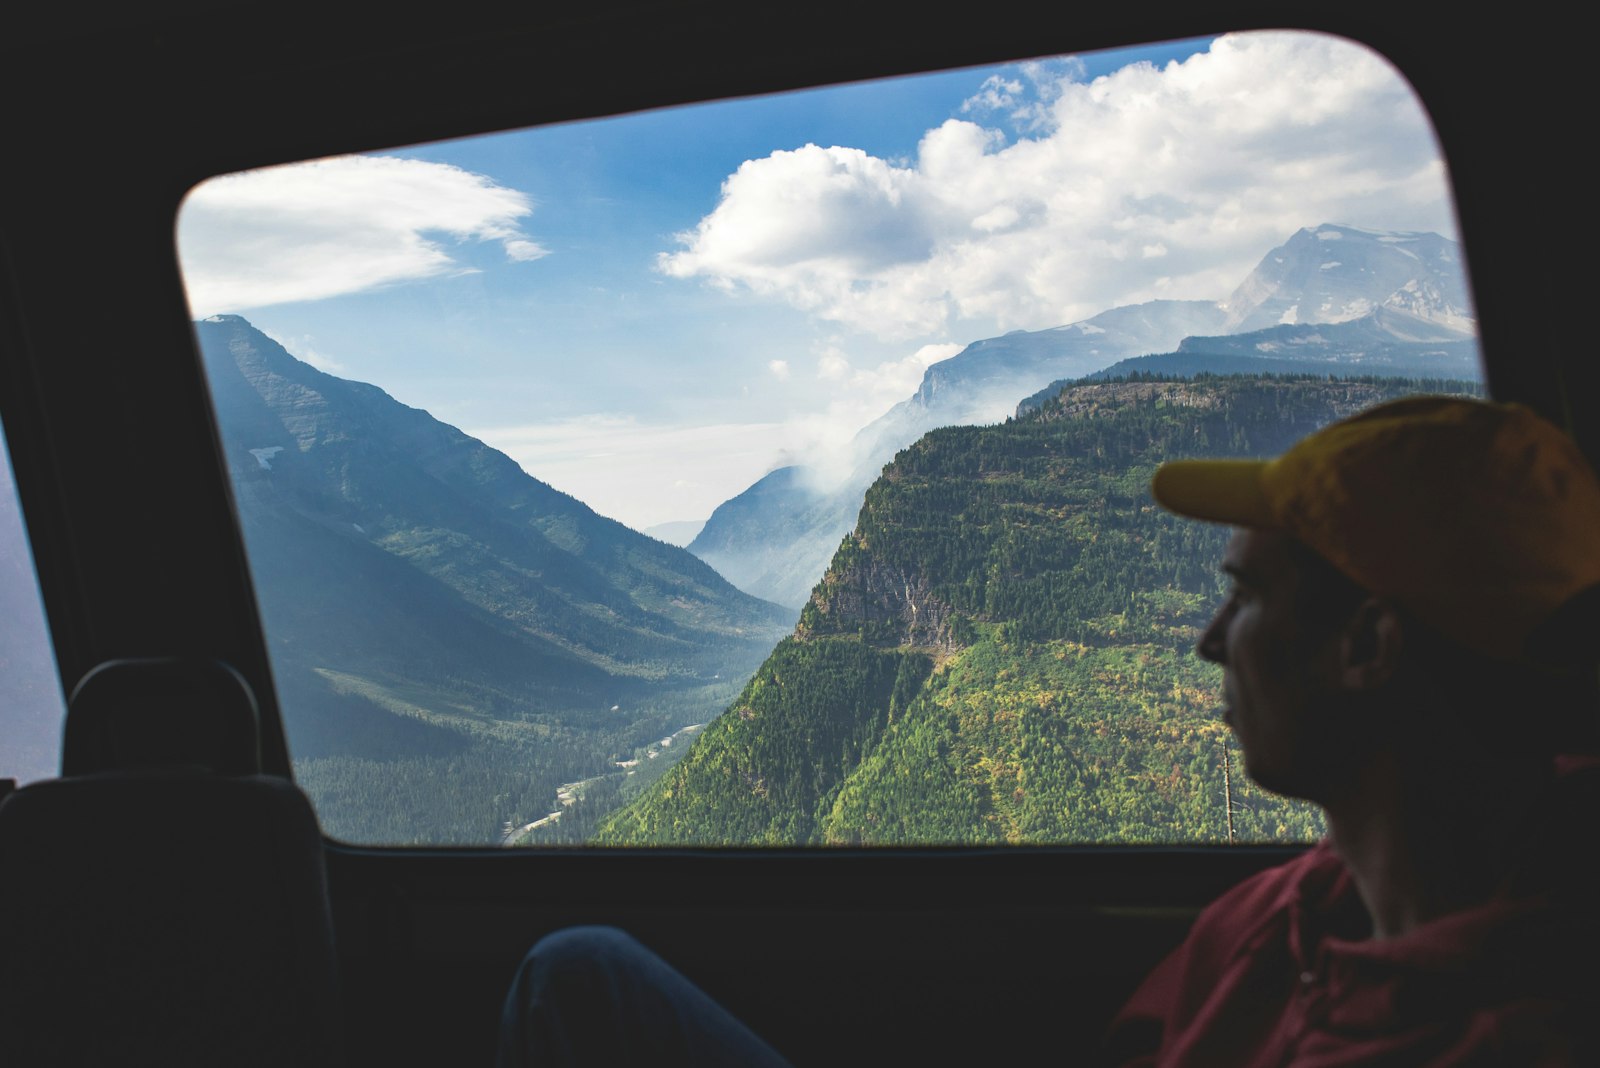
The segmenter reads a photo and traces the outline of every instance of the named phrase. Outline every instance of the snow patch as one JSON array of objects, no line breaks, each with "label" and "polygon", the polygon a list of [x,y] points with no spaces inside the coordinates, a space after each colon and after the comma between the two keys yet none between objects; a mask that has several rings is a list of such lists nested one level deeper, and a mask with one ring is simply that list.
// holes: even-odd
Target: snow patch
[{"label": "snow patch", "polygon": [[1316,232],[1315,236],[1320,240],[1327,241],[1342,240],[1344,235],[1338,231],[1330,230],[1321,230]]},{"label": "snow patch", "polygon": [[1321,264],[1319,269],[1325,271],[1338,268],[1342,265],[1340,261],[1332,261]]},{"label": "snow patch", "polygon": [[1286,309],[1280,317],[1279,324],[1284,325],[1293,325],[1299,323],[1298,312],[1298,303]]}]

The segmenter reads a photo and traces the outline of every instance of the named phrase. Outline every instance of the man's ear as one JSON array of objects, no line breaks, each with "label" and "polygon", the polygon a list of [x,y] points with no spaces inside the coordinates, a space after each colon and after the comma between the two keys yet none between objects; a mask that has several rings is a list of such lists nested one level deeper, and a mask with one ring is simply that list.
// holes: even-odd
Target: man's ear
[{"label": "man's ear", "polygon": [[1404,648],[1404,625],[1393,604],[1383,598],[1374,596],[1366,599],[1350,615],[1340,639],[1339,679],[1344,688],[1355,690],[1373,690],[1386,684],[1398,671]]}]

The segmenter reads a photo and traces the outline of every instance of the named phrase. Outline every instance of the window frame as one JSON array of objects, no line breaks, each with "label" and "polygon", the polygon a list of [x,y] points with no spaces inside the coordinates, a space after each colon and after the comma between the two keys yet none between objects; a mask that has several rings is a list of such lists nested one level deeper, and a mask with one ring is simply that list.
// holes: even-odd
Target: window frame
[{"label": "window frame", "polygon": [[[229,661],[254,685],[262,706],[268,770],[287,775],[289,765],[177,268],[172,224],[185,191],[214,174],[326,155],[734,95],[1237,30],[1295,27],[1343,34],[1388,55],[1417,88],[1449,158],[1493,395],[1525,402],[1569,425],[1591,458],[1600,460],[1600,361],[1589,360],[1578,309],[1591,299],[1580,279],[1539,268],[1588,183],[1583,140],[1559,127],[1590,68],[1585,41],[1540,4],[1450,28],[1446,42],[1434,14],[1371,0],[1293,11],[1257,0],[1119,5],[1022,25],[973,18],[908,29],[897,5],[821,0],[802,8],[757,8],[730,0],[603,0],[580,9],[525,5],[514,15],[482,0],[380,22],[344,7],[164,0],[109,15],[34,5],[8,17],[0,79],[12,104],[7,117],[14,166],[0,171],[0,399],[65,690],[103,659],[179,652]],[[1217,890],[1284,856],[1274,847],[821,852],[398,850],[329,844],[327,851],[352,1038],[389,1064],[488,1063],[497,1007],[518,957],[536,934],[576,920],[622,923],[665,951],[763,1034],[799,1036],[828,1063],[841,1063],[829,1034],[793,995],[827,996],[836,1015],[853,991],[870,996],[871,1023],[912,1010],[892,1052],[909,1061],[986,1055],[1000,1038],[1084,1047],[1089,1033]],[[961,1027],[962,1021],[1002,996],[1011,1011],[1002,1036]],[[1537,58],[1537,68],[1497,78],[1484,57]],[[906,950],[885,972],[878,945]],[[915,955],[933,931],[941,957]]]},{"label": "window frame", "polygon": [[[153,128],[135,131],[128,119],[152,102],[179,99],[179,87],[233,70],[233,57],[204,55],[205,29],[168,15],[135,25],[131,38],[154,52],[152,68],[130,54],[127,26],[82,34],[57,28],[6,77],[22,80],[53,62],[78,71],[95,62],[107,68],[75,118],[141,163],[106,199],[113,231],[128,250],[114,263],[142,271],[142,283],[86,317],[91,322],[135,327],[153,358],[138,376],[122,365],[85,390],[81,370],[91,353],[42,329],[50,311],[70,307],[66,289],[50,280],[74,275],[66,256],[48,251],[49,229],[10,213],[3,335],[19,358],[6,360],[0,405],[17,432],[13,455],[65,690],[97,662],[179,646],[236,664],[261,700],[267,771],[292,774],[210,410],[188,326],[171,235],[154,221],[164,213],[172,220],[187,189],[216,174],[305,158],[827,83],[1135,44],[1150,39],[1148,12],[1112,12],[1065,27],[983,27],[925,37],[890,33],[893,14],[841,5],[864,30],[840,39],[820,16],[790,15],[778,33],[732,2],[609,4],[571,18],[528,15],[488,35],[463,25],[441,43],[403,22],[374,28],[351,16],[331,20],[313,47],[273,57],[295,37],[295,25],[268,27],[245,49],[263,68],[240,77],[202,110],[235,116],[199,137],[169,102]],[[1481,321],[1490,391],[1571,418],[1573,385],[1596,376],[1571,357],[1514,364],[1494,358],[1511,347],[1504,293],[1514,292],[1499,252],[1516,244],[1486,205],[1508,180],[1476,139],[1476,98],[1460,93],[1462,60],[1441,56],[1427,27],[1360,7],[1299,17],[1295,28],[1340,33],[1396,61],[1427,107],[1449,158]],[[1279,13],[1224,6],[1161,12],[1162,38],[1283,26]],[[145,443],[167,469],[140,498],[93,453],[118,431]],[[185,517],[170,546],[142,536],[118,550],[104,534],[122,514],[149,518],[162,513]],[[405,61],[436,54],[462,84],[439,100],[404,78]],[[80,162],[89,150],[57,135],[48,116],[23,116],[19,142],[51,147]],[[82,186],[32,170],[6,180],[15,201],[45,199]],[[600,60],[632,73],[581,95],[560,91],[566,79]],[[136,418],[139,404],[156,400],[163,417],[154,430]],[[166,71],[130,89],[116,80],[136,69]],[[1573,428],[1592,455],[1597,437],[1592,419]],[[732,26],[734,46],[714,44],[709,29]],[[150,572],[189,576],[180,583],[150,581]],[[482,50],[521,66],[480,62]],[[286,92],[278,80],[288,74],[302,83]]]}]

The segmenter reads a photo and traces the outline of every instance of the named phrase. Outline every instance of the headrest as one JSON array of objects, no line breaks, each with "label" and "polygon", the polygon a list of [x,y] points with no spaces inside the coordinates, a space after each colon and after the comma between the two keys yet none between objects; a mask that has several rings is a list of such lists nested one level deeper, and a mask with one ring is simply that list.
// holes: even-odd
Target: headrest
[{"label": "headrest", "polygon": [[109,661],[98,665],[82,678],[69,698],[63,744],[62,775],[69,776],[179,765],[197,765],[226,776],[261,773],[259,711],[250,686],[234,668],[219,661],[194,658],[150,658]]}]

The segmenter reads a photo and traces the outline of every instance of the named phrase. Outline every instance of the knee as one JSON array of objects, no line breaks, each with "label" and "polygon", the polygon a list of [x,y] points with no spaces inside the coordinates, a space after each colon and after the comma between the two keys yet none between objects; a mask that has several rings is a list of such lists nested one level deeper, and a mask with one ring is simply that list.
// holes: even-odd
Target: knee
[{"label": "knee", "polygon": [[515,984],[528,994],[614,983],[619,972],[624,971],[648,953],[637,941],[620,929],[606,926],[578,926],[559,930],[544,937],[525,956]]},{"label": "knee", "polygon": [[561,929],[541,939],[524,957],[508,990],[502,1013],[498,1064],[504,1066],[554,1063],[569,1064],[607,1064],[613,1060],[602,1051],[619,1025],[617,1018],[620,992],[628,982],[628,961],[645,950],[629,936],[616,928],[590,926]]},{"label": "knee", "polygon": [[643,947],[631,936],[619,928],[596,925],[568,927],[554,932],[541,939],[528,954],[529,960],[541,963],[546,967],[564,970],[579,967],[607,966],[636,957],[644,952]]}]

